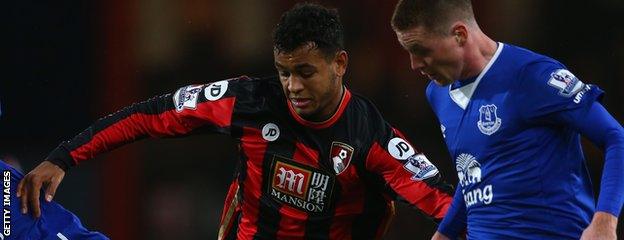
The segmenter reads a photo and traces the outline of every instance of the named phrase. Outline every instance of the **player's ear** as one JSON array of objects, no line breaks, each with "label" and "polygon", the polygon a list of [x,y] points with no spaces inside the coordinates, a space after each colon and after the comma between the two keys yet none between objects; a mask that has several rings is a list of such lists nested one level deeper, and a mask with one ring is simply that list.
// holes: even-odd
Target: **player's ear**
[{"label": "player's ear", "polygon": [[452,25],[451,32],[456,42],[461,46],[462,46],[466,43],[468,36],[468,29],[465,23],[458,21]]},{"label": "player's ear", "polygon": [[348,64],[348,55],[346,51],[342,50],[341,50],[337,52],[335,58],[334,57],[335,70],[337,75],[342,77],[346,73],[346,69]]}]

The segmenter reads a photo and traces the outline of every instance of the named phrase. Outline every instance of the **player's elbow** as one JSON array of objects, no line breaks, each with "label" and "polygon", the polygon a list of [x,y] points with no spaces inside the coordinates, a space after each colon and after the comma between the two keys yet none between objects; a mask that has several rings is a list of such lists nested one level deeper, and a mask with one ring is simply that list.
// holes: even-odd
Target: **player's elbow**
[{"label": "player's elbow", "polygon": [[624,151],[624,129],[622,126],[618,126],[610,129],[606,135],[605,148],[605,153],[608,153],[612,151],[618,151],[621,155]]}]

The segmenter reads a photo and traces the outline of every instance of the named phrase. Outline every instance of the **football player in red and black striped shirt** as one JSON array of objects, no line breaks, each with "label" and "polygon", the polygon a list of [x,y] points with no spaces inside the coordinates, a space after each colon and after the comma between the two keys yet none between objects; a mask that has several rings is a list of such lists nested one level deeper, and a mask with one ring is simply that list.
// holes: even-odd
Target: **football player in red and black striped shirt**
[{"label": "football player in red and black striped shirt", "polygon": [[46,193],[46,198],[51,198],[65,170],[101,153],[145,137],[165,137],[207,133],[227,134],[238,140],[240,148],[240,166],[226,198],[218,239],[376,239],[383,235],[394,212],[394,201],[399,200],[411,205],[436,220],[442,219],[451,203],[450,190],[442,181],[438,170],[425,156],[414,149],[400,132],[389,125],[369,101],[350,92],[343,84],[348,59],[343,47],[343,31],[337,12],[314,4],[299,4],[284,14],[274,32],[274,55],[279,77],[263,78],[240,77],[206,84],[183,87],[172,93],[135,104],[99,120],[72,140],[64,142],[49,155],[47,159],[30,173],[20,185],[23,208],[38,212],[36,201],[41,184],[50,183]]}]

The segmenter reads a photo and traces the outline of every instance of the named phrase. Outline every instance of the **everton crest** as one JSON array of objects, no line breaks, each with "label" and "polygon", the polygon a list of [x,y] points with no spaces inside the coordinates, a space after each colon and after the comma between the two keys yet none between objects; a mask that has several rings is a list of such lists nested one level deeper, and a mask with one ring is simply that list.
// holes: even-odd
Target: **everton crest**
[{"label": "everton crest", "polygon": [[489,136],[496,132],[500,128],[502,121],[497,115],[497,106],[493,104],[487,105],[482,105],[479,110],[480,115],[479,116],[479,120],[477,124],[480,131],[484,134]]},{"label": "everton crest", "polygon": [[330,151],[331,155],[330,155],[335,173],[337,175],[343,172],[348,166],[351,160],[354,150],[354,148],[344,143],[338,142],[333,142]]}]

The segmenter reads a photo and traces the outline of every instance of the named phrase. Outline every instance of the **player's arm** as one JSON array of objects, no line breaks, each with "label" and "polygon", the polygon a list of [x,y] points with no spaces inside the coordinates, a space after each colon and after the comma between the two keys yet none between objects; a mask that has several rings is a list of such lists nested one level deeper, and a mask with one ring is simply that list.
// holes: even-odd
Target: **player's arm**
[{"label": "player's arm", "polygon": [[166,137],[181,136],[203,131],[228,133],[235,101],[234,91],[228,91],[229,81],[221,81],[206,85],[194,85],[181,88],[174,93],[155,97],[146,101],[134,104],[98,120],[85,130],[71,140],[62,143],[50,153],[46,160],[26,175],[18,185],[17,195],[21,198],[21,209],[23,213],[27,213],[30,207],[35,217],[40,215],[39,202],[39,193],[42,186],[47,185],[45,199],[50,202],[67,169],[78,164],[83,161],[93,158],[100,154],[137,140],[149,137]]},{"label": "player's arm", "polygon": [[[436,235],[441,235],[439,239],[456,239],[461,236],[465,232],[467,219],[466,210],[464,199],[461,190],[461,186],[462,185],[458,184],[451,204],[446,215],[439,225],[437,230]],[[433,237],[432,240],[437,238]]]},{"label": "player's arm", "polygon": [[604,108],[599,102],[604,92],[597,86],[590,84],[585,84],[559,63],[546,61],[548,62],[537,62],[527,65],[524,80],[518,89],[517,96],[525,102],[520,108],[521,115],[528,122],[533,123],[555,125],[574,129],[589,139],[604,151],[605,161],[602,178],[601,188],[595,215],[590,225],[583,234],[583,238],[589,235],[602,239],[615,239],[615,229],[624,199],[624,147],[624,131],[621,126]]},{"label": "player's arm", "polygon": [[396,200],[405,202],[416,208],[437,222],[441,221],[447,212],[452,200],[451,194],[452,190],[451,186],[443,182],[441,175],[436,167],[423,154],[416,151],[399,132],[393,129],[389,138],[375,142],[368,152],[368,156],[366,160],[366,169],[378,176],[378,180],[383,184],[385,192]]},{"label": "player's arm", "polygon": [[620,213],[624,200],[624,130],[620,124],[615,120],[601,104],[597,102],[592,102],[588,109],[578,109],[570,111],[565,111],[558,113],[555,117],[578,131],[604,151],[604,164],[599,197],[594,217],[590,225],[583,235],[589,235],[601,233],[612,233],[615,240],[615,229],[617,225],[617,219]]}]

